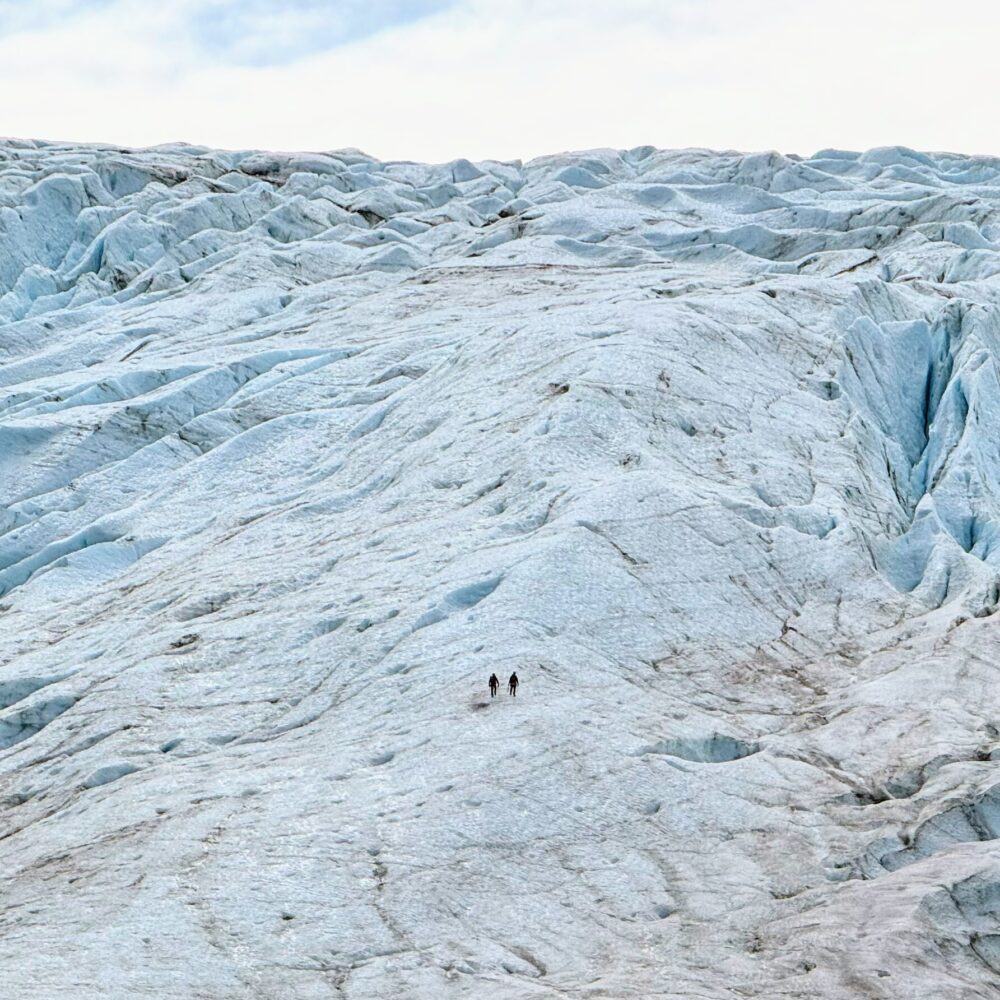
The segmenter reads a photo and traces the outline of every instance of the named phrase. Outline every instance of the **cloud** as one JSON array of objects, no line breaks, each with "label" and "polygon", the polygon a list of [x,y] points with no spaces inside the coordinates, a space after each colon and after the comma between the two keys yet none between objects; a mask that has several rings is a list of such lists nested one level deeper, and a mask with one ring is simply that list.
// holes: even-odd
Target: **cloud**
[{"label": "cloud", "polygon": [[0,0],[0,34],[15,33],[61,22],[112,1],[110,0],[31,0],[30,4],[22,0]]},{"label": "cloud", "polygon": [[0,0],[0,35],[30,33],[32,43],[44,45],[46,35],[56,36],[67,30],[76,33],[94,24],[108,24],[108,12],[119,24],[124,17],[149,42],[157,41],[163,46],[203,52],[206,59],[237,64],[268,65],[285,63],[308,54],[365,38],[391,26],[404,25],[448,7],[453,0],[233,0],[172,0],[155,11],[150,5],[116,0]]},{"label": "cloud", "polygon": [[227,61],[250,65],[270,65],[286,63],[307,54],[331,49],[340,45],[368,37],[390,26],[406,24],[448,7],[450,0],[301,0],[277,4],[271,0],[209,0],[191,8],[187,23],[194,38],[202,47]]},{"label": "cloud", "polygon": [[177,0],[156,6],[142,0],[112,0],[88,5],[69,20],[0,37],[0,130],[16,135],[98,140],[139,145],[180,139],[217,146],[312,149],[358,146],[378,156],[440,160],[461,156],[514,158],[571,148],[650,144],[812,152],[827,145],[855,148],[898,143],[924,148],[1000,153],[1000,123],[992,109],[992,42],[1000,15],[987,0],[952,0],[945,18],[934,0],[843,0],[835,7],[784,0],[621,0],[458,0],[451,4],[390,3],[374,21],[362,3],[317,4],[307,0],[270,6],[246,0],[231,32],[219,21],[230,0]]}]

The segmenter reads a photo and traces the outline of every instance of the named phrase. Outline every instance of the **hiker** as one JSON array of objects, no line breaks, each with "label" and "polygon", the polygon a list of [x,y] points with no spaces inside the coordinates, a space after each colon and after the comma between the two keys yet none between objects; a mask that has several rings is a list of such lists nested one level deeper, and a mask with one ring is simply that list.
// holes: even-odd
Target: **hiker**
[{"label": "hiker", "polygon": [[492,673],[489,679],[489,686],[491,697],[492,698],[496,696],[499,684],[499,681],[495,673]]},{"label": "hiker", "polygon": [[509,678],[508,689],[510,695],[516,697],[516,692],[519,682],[516,672],[513,672]]}]

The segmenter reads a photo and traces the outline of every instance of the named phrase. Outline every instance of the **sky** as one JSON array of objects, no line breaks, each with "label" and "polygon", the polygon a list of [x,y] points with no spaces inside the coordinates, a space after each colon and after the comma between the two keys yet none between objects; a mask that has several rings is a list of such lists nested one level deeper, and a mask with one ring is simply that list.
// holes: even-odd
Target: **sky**
[{"label": "sky", "polygon": [[993,72],[1000,7],[994,0],[634,0],[88,0],[0,0],[0,135],[142,146],[177,141],[227,148],[319,150],[355,147],[386,160],[521,159],[568,150],[643,146],[770,150],[807,155],[829,146],[857,150],[899,144],[919,149],[1000,155],[1000,116],[995,111]]}]

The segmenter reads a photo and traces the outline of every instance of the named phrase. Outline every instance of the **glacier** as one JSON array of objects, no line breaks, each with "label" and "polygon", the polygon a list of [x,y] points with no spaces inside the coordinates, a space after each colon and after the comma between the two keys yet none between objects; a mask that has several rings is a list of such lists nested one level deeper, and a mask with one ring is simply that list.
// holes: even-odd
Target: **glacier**
[{"label": "glacier", "polygon": [[[1000,632],[1000,159],[889,148],[798,156],[693,150],[594,150],[519,162],[383,163],[356,150],[294,155],[171,145],[142,150],[7,139],[0,146],[0,806],[3,996],[233,1000],[628,998],[988,998],[1000,996]],[[485,679],[518,671],[519,697],[490,700]]]}]

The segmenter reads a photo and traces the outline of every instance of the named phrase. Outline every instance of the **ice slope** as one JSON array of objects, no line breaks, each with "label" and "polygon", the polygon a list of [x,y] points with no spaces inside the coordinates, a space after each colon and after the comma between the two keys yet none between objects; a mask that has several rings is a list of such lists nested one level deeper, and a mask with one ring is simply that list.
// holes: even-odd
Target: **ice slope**
[{"label": "ice slope", "polygon": [[[0,961],[3,998],[210,1000],[634,998],[988,998],[1000,996],[1000,698],[997,681],[1000,496],[1000,160],[885,149],[811,157],[641,149],[558,155],[522,163],[383,164],[353,150],[311,155],[216,152],[182,145],[137,151],[7,140],[0,148],[0,845]],[[518,669],[519,697],[488,701],[485,678]]]}]

